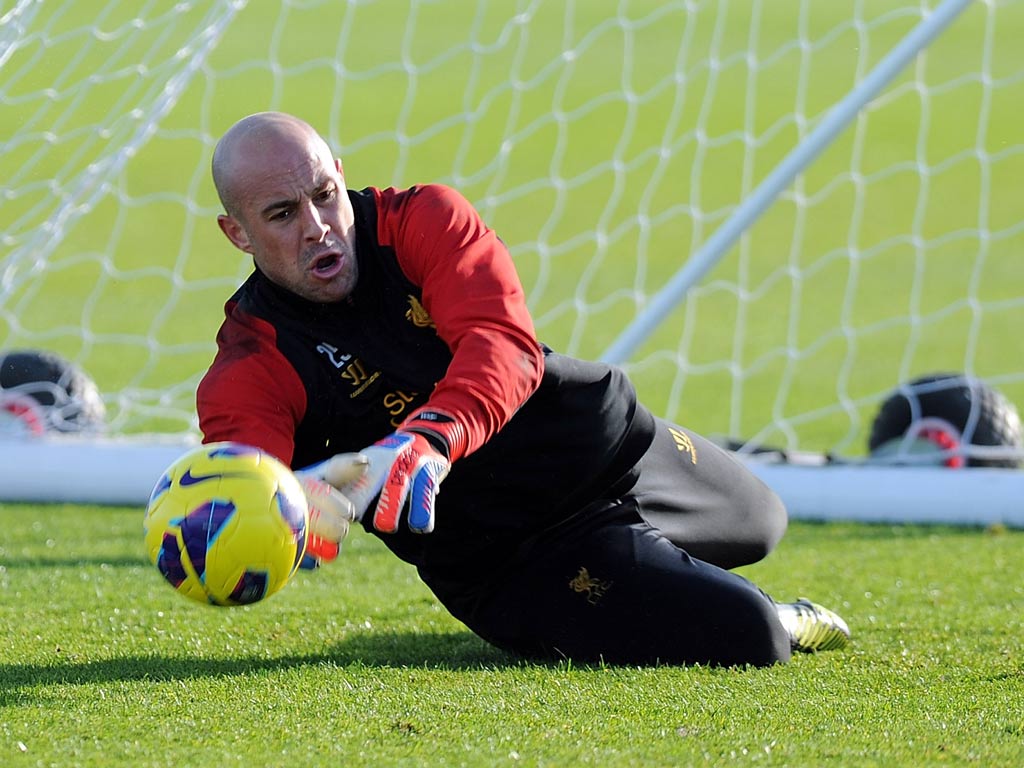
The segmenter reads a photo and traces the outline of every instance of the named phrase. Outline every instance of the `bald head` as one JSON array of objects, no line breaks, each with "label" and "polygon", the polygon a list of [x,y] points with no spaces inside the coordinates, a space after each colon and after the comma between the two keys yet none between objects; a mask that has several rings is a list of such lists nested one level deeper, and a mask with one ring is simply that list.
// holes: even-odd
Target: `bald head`
[{"label": "bald head", "polygon": [[236,122],[222,137],[215,147],[212,162],[213,181],[224,210],[233,217],[239,214],[239,188],[254,165],[276,157],[287,147],[306,146],[312,154],[331,157],[330,149],[316,131],[306,122],[289,114],[277,112],[263,112],[250,115]]},{"label": "bald head", "polygon": [[274,283],[312,302],[329,303],[342,300],[353,290],[358,279],[355,214],[346,186],[341,161],[333,156],[326,143],[309,124],[291,115],[273,112],[252,114],[230,127],[215,147],[212,162],[213,179],[225,212],[217,217],[218,226],[236,248],[252,256],[255,267]]}]

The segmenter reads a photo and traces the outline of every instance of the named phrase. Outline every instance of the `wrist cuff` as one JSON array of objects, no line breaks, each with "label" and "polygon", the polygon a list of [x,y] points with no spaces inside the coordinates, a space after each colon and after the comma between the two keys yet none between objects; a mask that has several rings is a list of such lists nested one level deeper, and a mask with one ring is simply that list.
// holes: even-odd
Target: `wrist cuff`
[{"label": "wrist cuff", "polygon": [[465,454],[468,438],[466,429],[460,421],[450,414],[427,407],[416,410],[403,422],[401,429],[418,433],[428,438],[435,447],[443,450],[450,462],[454,462]]}]

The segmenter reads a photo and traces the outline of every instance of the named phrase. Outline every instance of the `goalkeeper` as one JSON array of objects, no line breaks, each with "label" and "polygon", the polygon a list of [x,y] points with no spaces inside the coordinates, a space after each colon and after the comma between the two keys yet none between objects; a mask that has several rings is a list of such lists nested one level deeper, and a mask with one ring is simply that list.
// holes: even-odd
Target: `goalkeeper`
[{"label": "goalkeeper", "polygon": [[731,455],[691,431],[652,416],[618,368],[559,355],[537,341],[509,252],[464,198],[445,186],[347,190],[341,163],[310,125],[288,114],[260,113],[241,119],[222,137],[213,154],[213,179],[225,211],[217,221],[230,242],[253,257],[255,270],[227,303],[216,358],[196,392],[200,425],[206,441],[235,440],[260,446],[299,470],[319,511],[309,549],[323,561],[334,557],[351,517],[416,569],[422,579],[452,614],[489,643],[526,657],[633,663],[765,665],[788,660],[793,650],[814,651],[845,646],[850,632],[839,616],[807,600],[779,604],[731,568],[760,560],[778,543],[787,523],[781,501]]}]

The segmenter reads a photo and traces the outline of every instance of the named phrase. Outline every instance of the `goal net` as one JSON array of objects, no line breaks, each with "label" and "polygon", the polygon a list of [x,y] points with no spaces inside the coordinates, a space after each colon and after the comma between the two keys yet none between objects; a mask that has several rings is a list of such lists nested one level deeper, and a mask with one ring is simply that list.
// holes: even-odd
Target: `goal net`
[{"label": "goal net", "polygon": [[[274,0],[148,0],[142,3],[15,0],[0,9],[0,173],[4,179],[0,236],[0,350],[45,348],[71,360],[94,378],[106,406],[109,454],[75,442],[71,459],[111,501],[134,500],[183,444],[197,439],[194,390],[211,358],[224,301],[252,267],[222,236],[214,221],[220,211],[208,172],[213,145],[226,128],[245,114],[265,110],[291,111],[314,125],[343,159],[351,187],[443,182],[460,188],[507,243],[518,265],[541,339],[559,351],[594,359],[615,350],[652,410],[704,433],[791,454],[864,458],[875,413],[901,384],[943,370],[981,379],[1024,405],[1024,375],[1018,329],[1024,326],[1021,106],[1024,102],[1023,4],[1005,0],[962,1],[948,24],[879,87],[724,245],[697,279],[622,354],[622,341],[689,261],[730,224],[743,207],[905,39],[954,1],[675,0]],[[4,491],[38,480],[40,497],[75,498],[88,495],[77,476],[58,486],[44,466],[68,441],[22,440],[4,450]],[[929,474],[911,495],[920,500],[956,473]],[[821,511],[848,492],[834,486],[811,501]],[[893,487],[926,470],[905,466]],[[998,482],[1018,482],[1018,472],[1000,472]]]}]

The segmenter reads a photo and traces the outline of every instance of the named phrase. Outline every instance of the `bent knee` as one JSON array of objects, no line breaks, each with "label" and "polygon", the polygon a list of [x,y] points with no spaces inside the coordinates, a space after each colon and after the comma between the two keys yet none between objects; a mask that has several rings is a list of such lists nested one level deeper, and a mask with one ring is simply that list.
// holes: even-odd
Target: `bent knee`
[{"label": "bent knee", "polygon": [[784,535],[788,525],[788,514],[785,506],[778,494],[768,487],[764,485],[758,503],[747,509],[754,509],[748,518],[747,522],[751,527],[754,533],[751,542],[751,550],[752,562],[762,559],[776,547]]},{"label": "bent knee", "polygon": [[774,550],[786,532],[788,521],[787,509],[781,499],[775,492],[755,478],[756,482],[743,493],[736,496],[731,500],[732,506],[727,516],[729,520],[728,533],[716,543],[722,547],[712,561],[728,568],[733,568],[758,562]]}]

